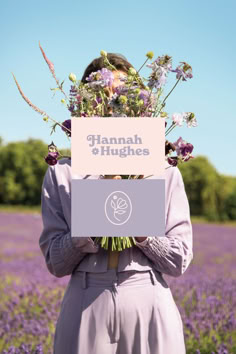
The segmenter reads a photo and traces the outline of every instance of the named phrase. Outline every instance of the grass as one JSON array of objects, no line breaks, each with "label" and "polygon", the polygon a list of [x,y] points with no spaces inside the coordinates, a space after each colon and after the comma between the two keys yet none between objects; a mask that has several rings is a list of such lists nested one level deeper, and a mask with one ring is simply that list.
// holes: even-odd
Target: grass
[{"label": "grass", "polygon": [[198,216],[191,216],[191,221],[194,225],[194,223],[203,224],[201,223],[213,224],[229,226],[236,227],[236,220],[220,221],[210,221],[205,218],[206,217]]},{"label": "grass", "polygon": [[41,205],[37,206],[33,206],[17,205],[10,205],[0,204],[0,212],[18,213],[40,213],[41,211]]}]

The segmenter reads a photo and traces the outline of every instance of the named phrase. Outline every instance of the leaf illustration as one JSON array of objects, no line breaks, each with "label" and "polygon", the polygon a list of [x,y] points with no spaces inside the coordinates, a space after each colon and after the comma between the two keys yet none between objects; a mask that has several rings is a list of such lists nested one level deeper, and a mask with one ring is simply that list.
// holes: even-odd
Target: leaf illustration
[{"label": "leaf illustration", "polygon": [[111,207],[115,210],[116,210],[116,206],[113,200],[111,200]]},{"label": "leaf illustration", "polygon": [[118,210],[114,212],[121,215],[123,214],[127,211],[123,210]]}]

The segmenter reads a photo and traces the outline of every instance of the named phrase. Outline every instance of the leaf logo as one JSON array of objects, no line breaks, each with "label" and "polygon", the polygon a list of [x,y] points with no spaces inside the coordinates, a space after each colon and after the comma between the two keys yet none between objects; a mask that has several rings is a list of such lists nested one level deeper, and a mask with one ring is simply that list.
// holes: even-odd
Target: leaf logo
[{"label": "leaf logo", "polygon": [[120,198],[117,199],[116,204],[111,198],[111,207],[114,209],[113,214],[114,218],[119,221],[121,220],[117,218],[117,214],[121,215],[125,213],[127,213],[125,212],[127,211],[122,209],[126,209],[128,208],[128,204],[127,203],[124,199],[120,197]]},{"label": "leaf logo", "polygon": [[114,191],[108,195],[105,202],[104,209],[106,217],[112,224],[117,225],[123,225],[129,220],[132,213],[132,203],[130,198],[127,193],[124,192],[119,190],[115,190],[117,191]]}]

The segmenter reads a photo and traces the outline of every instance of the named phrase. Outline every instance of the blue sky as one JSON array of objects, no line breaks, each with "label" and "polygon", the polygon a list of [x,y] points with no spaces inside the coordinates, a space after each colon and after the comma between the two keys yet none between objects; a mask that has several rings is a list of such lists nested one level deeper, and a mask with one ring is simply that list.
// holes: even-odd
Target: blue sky
[{"label": "blue sky", "polygon": [[[235,152],[236,124],[235,106],[236,58],[235,23],[236,3],[232,0],[218,1],[203,1],[171,0],[167,2],[155,0],[151,0],[147,2],[130,0],[113,2],[107,0],[93,1],[66,1],[54,0],[28,1],[8,0],[1,4],[0,18],[1,41],[1,78],[0,82],[1,96],[0,135],[5,142],[25,140],[30,137],[43,139],[48,145],[52,139],[58,148],[70,147],[70,143],[64,133],[57,127],[56,133],[50,136],[50,123],[45,123],[40,115],[32,110],[20,97],[11,75],[13,71],[25,93],[31,101],[55,119],[61,122],[70,117],[68,112],[60,102],[61,97],[59,93],[53,98],[51,88],[55,87],[55,83],[42,56],[38,46],[39,39],[49,59],[54,63],[57,76],[61,80],[66,79],[65,89],[69,88],[68,73],[73,72],[80,78],[87,65],[99,54],[101,49],[111,52],[122,53],[138,69],[145,59],[146,52],[152,50],[156,57],[165,54],[172,56],[174,67],[181,61],[187,61],[193,68],[193,79],[180,83],[167,102],[166,110],[171,114],[175,112],[192,111],[197,116],[198,128],[176,128],[166,137],[171,141],[175,141],[180,136],[194,145],[193,156],[205,155],[220,173],[236,176]],[[174,83],[174,75],[169,78],[166,90]],[[144,69],[143,75],[148,74],[148,69]]]}]

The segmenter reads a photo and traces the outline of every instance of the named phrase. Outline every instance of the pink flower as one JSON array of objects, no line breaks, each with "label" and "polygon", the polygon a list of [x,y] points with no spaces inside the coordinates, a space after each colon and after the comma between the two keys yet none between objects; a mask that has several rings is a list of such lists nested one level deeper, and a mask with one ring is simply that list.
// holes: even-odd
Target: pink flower
[{"label": "pink flower", "polygon": [[174,113],[172,116],[172,118],[173,122],[177,124],[178,126],[182,126],[183,123],[185,118],[186,113]]}]

